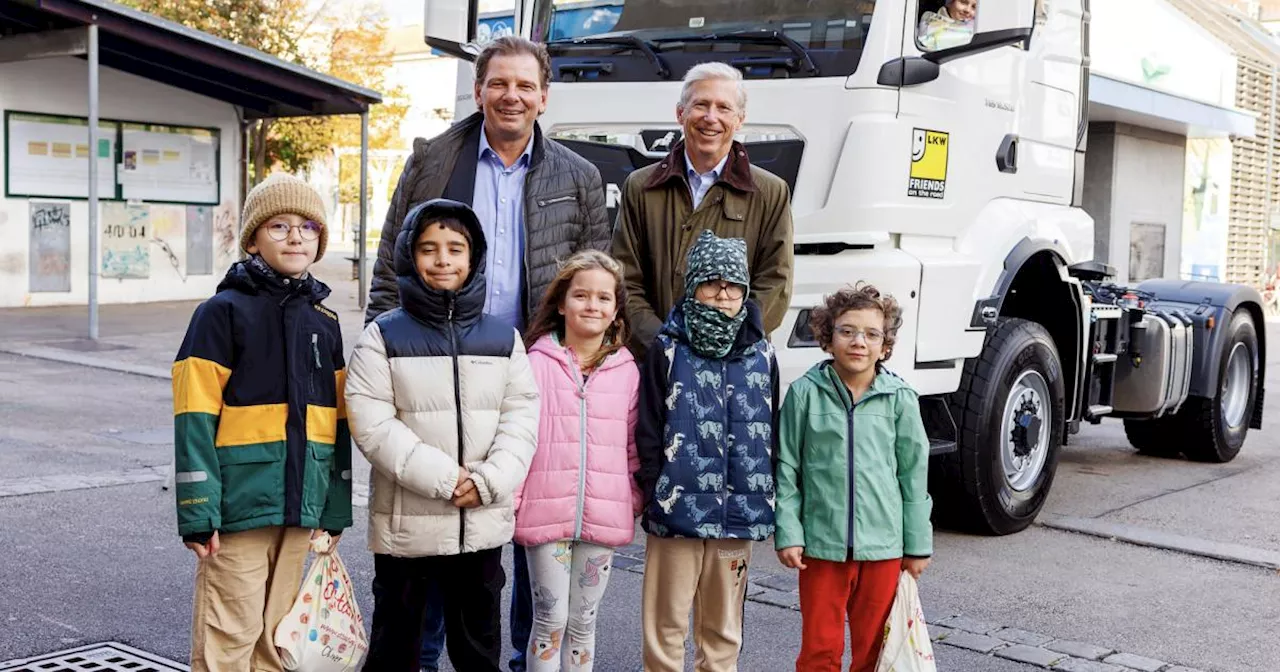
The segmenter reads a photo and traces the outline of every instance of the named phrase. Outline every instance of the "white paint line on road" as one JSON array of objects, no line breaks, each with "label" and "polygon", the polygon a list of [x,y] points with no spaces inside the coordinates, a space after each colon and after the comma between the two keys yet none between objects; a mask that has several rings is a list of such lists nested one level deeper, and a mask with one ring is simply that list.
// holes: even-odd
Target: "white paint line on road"
[{"label": "white paint line on road", "polygon": [[1053,515],[1042,515],[1036,523],[1047,528],[1076,533],[1192,555],[1275,570],[1280,569],[1280,552],[1241,545],[1178,535],[1132,525],[1095,519]]},{"label": "white paint line on road", "polygon": [[104,472],[93,474],[67,474],[0,480],[0,498],[71,491],[78,490],[161,481],[165,478],[163,467],[144,467],[144,468],[120,471]]},{"label": "white paint line on road", "polygon": [[74,353],[37,345],[9,344],[0,346],[0,352],[31,358],[106,370],[163,380],[171,380],[171,370],[156,367],[128,364],[97,356]]},{"label": "white paint line on road", "polygon": [[42,614],[37,614],[37,617],[41,620],[54,625],[58,626],[75,633],[80,634],[80,631],[75,627],[57,620],[50,618]]}]

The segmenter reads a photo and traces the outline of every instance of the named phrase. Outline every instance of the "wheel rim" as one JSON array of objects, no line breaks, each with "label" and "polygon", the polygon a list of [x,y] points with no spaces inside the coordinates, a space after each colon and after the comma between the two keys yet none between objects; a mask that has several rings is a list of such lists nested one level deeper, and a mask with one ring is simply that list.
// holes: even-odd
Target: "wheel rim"
[{"label": "wheel rim", "polygon": [[1228,427],[1234,430],[1243,425],[1246,415],[1252,374],[1248,350],[1244,343],[1236,343],[1231,351],[1225,373],[1226,378],[1221,401],[1222,415]]},{"label": "wheel rim", "polygon": [[1018,378],[1011,389],[1003,412],[1001,432],[1002,444],[1001,457],[1006,481],[1013,490],[1021,492],[1030,489],[1037,481],[1047,460],[1052,418],[1048,403],[1050,399],[1047,382],[1038,371],[1025,371]]}]

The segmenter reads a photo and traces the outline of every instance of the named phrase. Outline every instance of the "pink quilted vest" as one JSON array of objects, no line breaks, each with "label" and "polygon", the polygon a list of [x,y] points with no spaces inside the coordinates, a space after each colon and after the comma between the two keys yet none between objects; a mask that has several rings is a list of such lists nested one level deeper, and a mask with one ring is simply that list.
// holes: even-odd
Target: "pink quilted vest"
[{"label": "pink quilted vest", "polygon": [[551,335],[540,338],[530,349],[529,360],[542,398],[537,445],[526,481],[516,495],[516,542],[527,547],[564,540],[580,540],[603,546],[616,547],[628,544],[633,540],[635,518],[640,510],[640,493],[633,477],[639,466],[634,440],[638,398],[639,372],[631,354],[624,348],[609,356],[586,380],[585,385],[574,355]]}]

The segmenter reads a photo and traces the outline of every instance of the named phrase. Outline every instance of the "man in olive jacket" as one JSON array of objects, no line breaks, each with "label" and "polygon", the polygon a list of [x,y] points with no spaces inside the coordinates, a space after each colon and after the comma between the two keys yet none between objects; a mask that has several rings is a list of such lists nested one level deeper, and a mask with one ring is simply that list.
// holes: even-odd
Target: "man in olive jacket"
[{"label": "man in olive jacket", "polygon": [[[522,262],[520,302],[525,317],[532,314],[557,271],[557,262],[582,249],[609,249],[610,228],[600,173],[591,163],[543,134],[535,120],[545,109],[551,70],[545,49],[527,40],[507,36],[489,44],[477,60],[476,97],[481,110],[453,126],[446,132],[429,140],[418,138],[395,190],[381,235],[365,319],[366,323],[398,305],[398,292],[393,260],[396,237],[409,211],[418,204],[439,196],[466,203],[476,209],[486,227],[493,227],[488,237],[499,247],[503,236],[508,236]],[[520,226],[508,227],[501,225],[505,208],[503,175],[524,168]],[[525,154],[508,166],[500,165],[498,135],[509,124]],[[534,68],[535,82],[523,81],[520,67],[505,70],[511,65]],[[496,211],[498,222],[484,221],[486,208]],[[477,195],[493,197],[494,204],[477,203]],[[522,118],[507,114],[511,108],[526,110]],[[503,265],[495,260],[488,265],[495,273]]]},{"label": "man in olive jacket", "polygon": [[747,244],[751,297],[761,306],[766,335],[779,328],[790,303],[793,261],[790,195],[786,181],[750,163],[745,147],[732,139],[745,120],[746,96],[738,69],[721,63],[706,63],[693,67],[686,76],[677,113],[685,137],[662,161],[631,173],[625,182],[611,253],[623,264],[626,277],[628,315],[632,324],[631,352],[640,360],[657,335],[673,305],[684,296],[684,267],[689,249],[704,229],[724,238],[744,238]]}]

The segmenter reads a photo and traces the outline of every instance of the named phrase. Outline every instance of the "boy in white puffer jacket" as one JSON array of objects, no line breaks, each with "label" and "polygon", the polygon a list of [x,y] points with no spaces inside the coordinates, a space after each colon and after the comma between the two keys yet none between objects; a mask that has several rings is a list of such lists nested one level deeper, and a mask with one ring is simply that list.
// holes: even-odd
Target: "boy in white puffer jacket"
[{"label": "boy in white puffer jacket", "polygon": [[367,670],[416,671],[427,592],[433,582],[443,598],[447,649],[455,669],[498,672],[501,641],[502,548],[514,534],[513,495],[526,476],[537,436],[539,403],[537,387],[522,342],[512,326],[484,315],[486,244],[479,220],[467,205],[438,198],[420,206],[408,215],[394,251],[401,306],[380,316],[368,326],[354,350],[348,370],[346,400],[353,438],[374,467],[369,512],[369,541],[381,590],[375,603]]}]

